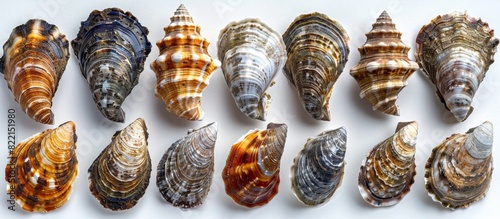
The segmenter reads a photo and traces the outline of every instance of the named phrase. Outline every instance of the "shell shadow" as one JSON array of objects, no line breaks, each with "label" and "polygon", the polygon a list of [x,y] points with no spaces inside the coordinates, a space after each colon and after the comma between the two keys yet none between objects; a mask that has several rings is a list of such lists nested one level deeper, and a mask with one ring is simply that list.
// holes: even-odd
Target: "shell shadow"
[{"label": "shell shadow", "polygon": [[157,98],[155,98],[154,104],[155,112],[161,119],[165,121],[165,123],[174,125],[174,126],[186,129],[187,128],[191,127],[192,123],[195,122],[199,122],[197,121],[191,121],[177,117],[177,116],[171,113],[166,110],[165,105],[165,104],[161,99]]},{"label": "shell shadow", "polygon": [[351,99],[352,99],[356,109],[358,109],[363,115],[367,115],[375,119],[380,121],[384,121],[387,120],[390,115],[383,115],[385,114],[376,110],[373,110],[369,102],[362,99],[359,95],[360,91],[359,86],[356,85],[356,83],[350,83],[350,87],[349,85],[350,91]]}]

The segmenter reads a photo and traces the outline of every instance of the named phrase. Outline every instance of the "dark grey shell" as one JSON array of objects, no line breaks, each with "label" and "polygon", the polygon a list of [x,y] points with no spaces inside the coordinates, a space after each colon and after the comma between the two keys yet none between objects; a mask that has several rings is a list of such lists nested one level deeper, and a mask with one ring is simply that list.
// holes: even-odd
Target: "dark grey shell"
[{"label": "dark grey shell", "polygon": [[140,73],[143,71],[145,61],[151,50],[151,43],[147,40],[148,29],[140,24],[137,19],[129,12],[125,12],[117,8],[109,8],[102,11],[94,10],[89,16],[87,20],[82,22],[77,38],[71,42],[74,52],[78,59],[81,71],[88,83],[97,107],[104,116],[109,119],[116,122],[124,122],[125,118],[125,114],[121,108],[122,104],[133,88],[138,82]]}]

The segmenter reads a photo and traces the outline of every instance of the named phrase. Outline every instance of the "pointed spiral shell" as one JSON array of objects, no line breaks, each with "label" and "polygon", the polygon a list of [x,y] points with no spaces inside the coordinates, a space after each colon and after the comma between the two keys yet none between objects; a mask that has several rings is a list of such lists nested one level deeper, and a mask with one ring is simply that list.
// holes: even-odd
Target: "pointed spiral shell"
[{"label": "pointed spiral shell", "polygon": [[54,124],[54,116],[51,110],[52,103],[52,99],[57,89],[59,81],[65,69],[70,55],[68,41],[55,25],[50,24],[43,20],[32,19],[14,29],[11,34],[8,40],[3,46],[4,55],[0,60],[0,71],[3,73],[8,86],[23,111],[31,118],[38,122],[45,124]]}]

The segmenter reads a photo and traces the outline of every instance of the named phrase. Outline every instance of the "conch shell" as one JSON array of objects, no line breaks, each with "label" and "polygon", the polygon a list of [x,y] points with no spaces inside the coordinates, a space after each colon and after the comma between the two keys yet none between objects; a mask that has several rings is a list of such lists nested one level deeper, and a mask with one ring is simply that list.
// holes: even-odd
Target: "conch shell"
[{"label": "conch shell", "polygon": [[391,115],[400,115],[399,108],[396,104],[399,92],[407,85],[407,80],[418,67],[417,63],[412,61],[408,57],[408,52],[411,48],[405,45],[401,40],[402,33],[397,30],[394,24],[386,11],[383,11],[374,24],[372,30],[366,34],[367,40],[365,44],[358,49],[361,57],[359,63],[351,69],[350,74],[357,82],[361,90],[360,97],[371,103],[373,109]]},{"label": "conch shell", "polygon": [[209,41],[200,35],[200,26],[196,25],[186,8],[181,4],[171,19],[170,25],[164,28],[165,32],[165,37],[156,43],[160,51],[160,56],[151,64],[151,68],[157,75],[156,96],[163,99],[166,104],[166,109],[170,112],[182,118],[189,120],[202,120],[204,113],[201,108],[201,103],[202,91],[208,86],[212,73],[222,64],[217,60],[213,59],[208,53],[208,49]]},{"label": "conch shell", "polygon": [[284,40],[288,54],[288,58],[284,68],[284,73],[291,85],[295,87],[298,93],[300,101],[309,115],[315,119],[329,121],[330,119],[329,104],[330,97],[335,83],[342,72],[348,59],[349,49],[348,45],[349,39],[347,33],[339,23],[331,19],[325,14],[317,13],[304,14],[296,18],[290,25],[283,35]]},{"label": "conch shell", "polygon": [[54,124],[54,116],[51,110],[52,103],[52,99],[57,89],[59,81],[65,69],[70,55],[68,41],[55,25],[50,24],[43,20],[32,19],[14,29],[11,34],[9,39],[3,46],[4,54],[0,61],[0,70],[4,75],[6,81],[9,88],[12,92],[16,101],[20,104],[22,110],[30,117],[36,121],[45,124]]},{"label": "conch shell", "polygon": [[360,169],[358,181],[358,188],[364,200],[368,203],[376,207],[394,206],[410,191],[411,186],[414,182],[414,177],[416,173],[415,166],[415,147],[418,130],[418,126],[416,122],[408,122],[406,123],[399,123],[395,134],[378,144],[369,152]]},{"label": "conch shell", "polygon": [[452,209],[461,208],[466,208],[471,204],[484,197],[490,186],[493,167],[492,151],[493,135],[493,126],[491,122],[487,121],[481,125],[471,129],[466,134],[455,134],[449,137],[434,149],[425,166],[425,187],[429,194],[433,200],[440,203],[445,207]]},{"label": "conch shell", "polygon": [[347,133],[345,128],[343,127],[337,129],[324,132],[313,138],[308,139],[304,147],[294,160],[290,174],[292,190],[297,198],[306,205],[312,206],[324,203],[329,200],[340,185],[341,185],[344,173],[344,168],[346,163],[344,160],[346,149]]},{"label": "conch shell", "polygon": [[222,70],[228,87],[240,111],[250,118],[254,119],[265,120],[266,112],[271,102],[271,96],[265,92],[269,86],[273,85],[273,79],[283,67],[287,59],[284,42],[278,33],[257,19],[245,19],[245,20],[230,23],[220,32],[218,44],[218,56],[222,63]]},{"label": "conch shell", "polygon": [[444,103],[446,108],[451,112],[458,121],[463,121],[470,115],[473,110],[471,106],[472,100],[489,67],[494,61],[494,55],[499,42],[498,38],[494,37],[494,31],[484,22],[465,13],[454,13],[439,16],[432,20],[430,24],[422,27],[417,37],[416,59],[420,67],[425,74],[436,87],[438,98]]},{"label": "conch shell", "polygon": [[287,128],[286,124],[281,124],[269,123],[266,130],[253,130],[238,140],[232,147],[224,168],[222,174],[223,182],[224,180],[226,194],[232,198],[235,203],[247,207],[254,207],[261,206],[268,203],[278,192],[280,177],[279,179],[280,162],[286,140]]},{"label": "conch shell", "polygon": [[117,131],[113,137],[111,142],[94,161],[88,170],[89,176],[89,187],[91,192],[100,203],[104,207],[114,211],[129,209],[136,205],[138,201],[144,194],[148,186],[151,172],[151,161],[147,147],[147,141],[148,135],[145,123],[142,118],[138,118],[128,126],[121,131]]},{"label": "conch shell", "polygon": [[94,10],[89,16],[87,20],[82,22],[77,38],[71,42],[75,54],[78,59],[81,71],[87,82],[92,93],[93,99],[102,115],[114,122],[125,122],[125,114],[121,107],[126,98],[138,83],[140,74],[143,70],[145,61],[151,50],[151,45],[147,38],[148,29],[140,24],[138,20],[129,12],[125,12],[117,8],[109,8],[102,11]]},{"label": "conch shell", "polygon": [[214,171],[214,150],[217,137],[217,123],[212,123],[199,129],[189,131],[187,136],[177,141],[167,150],[158,164],[157,171],[156,182],[161,194],[165,200],[173,205],[184,209],[191,208],[201,205],[207,196],[212,182]]},{"label": "conch shell", "polygon": [[5,171],[5,178],[7,182],[7,193],[15,197],[16,201],[24,210],[32,212],[48,212],[56,209],[62,206],[69,200],[73,185],[78,173],[78,162],[75,150],[76,144],[75,125],[71,120],[54,129],[49,129],[33,136],[17,144],[14,150],[9,164],[7,164]]}]

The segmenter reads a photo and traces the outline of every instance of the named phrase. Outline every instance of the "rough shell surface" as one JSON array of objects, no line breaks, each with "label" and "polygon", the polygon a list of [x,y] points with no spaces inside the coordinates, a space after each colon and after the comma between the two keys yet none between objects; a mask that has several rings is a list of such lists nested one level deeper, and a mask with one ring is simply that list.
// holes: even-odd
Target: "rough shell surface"
[{"label": "rough shell surface", "polygon": [[74,182],[78,174],[78,162],[75,150],[76,144],[75,124],[69,121],[54,129],[49,129],[33,136],[17,144],[14,150],[10,161],[7,165],[5,171],[5,178],[7,182],[7,193],[14,196],[16,201],[24,210],[32,212],[48,212],[56,209],[62,206],[69,200],[72,190]]},{"label": "rough shell surface", "polygon": [[0,60],[0,71],[3,73],[8,86],[23,111],[30,117],[38,122],[46,124],[54,124],[54,116],[51,110],[52,103],[52,99],[57,89],[59,80],[63,73],[70,55],[68,41],[55,25],[50,24],[43,20],[32,19],[14,29],[11,34],[8,40],[3,46],[4,55]]},{"label": "rough shell surface", "polygon": [[265,92],[272,84],[274,78],[283,67],[287,59],[284,42],[278,33],[257,19],[245,19],[245,20],[230,23],[220,32],[218,44],[218,56],[222,63],[222,70],[228,87],[239,109],[247,116],[254,119],[265,120],[267,108],[271,102],[271,96]]},{"label": "rough shell surface", "polygon": [[418,130],[418,126],[416,122],[408,122],[406,123],[399,123],[395,134],[378,144],[369,152],[366,158],[362,163],[359,174],[358,183],[359,190],[364,200],[368,203],[377,207],[392,206],[397,204],[410,190],[411,185],[414,183],[414,177],[416,173],[415,167],[415,147]]},{"label": "rough shell surface", "polygon": [[297,198],[306,205],[312,206],[324,203],[328,201],[342,182],[344,171],[345,163],[344,159],[346,150],[347,133],[345,128],[343,127],[337,129],[324,132],[313,138],[308,139],[304,147],[294,160],[290,174],[292,190]]},{"label": "rough shell surface", "polygon": [[184,209],[191,208],[201,205],[207,196],[212,182],[214,171],[214,150],[217,137],[217,123],[213,123],[196,130],[190,130],[187,136],[175,142],[164,154],[158,165],[157,170],[156,182],[161,194],[165,200],[173,205]]},{"label": "rough shell surface", "polygon": [[224,180],[226,194],[232,198],[235,203],[247,207],[254,207],[261,206],[271,201],[278,192],[280,177],[279,179],[280,162],[286,140],[287,128],[286,124],[281,124],[269,123],[266,130],[253,130],[238,140],[232,147],[224,168],[222,174],[223,182]]},{"label": "rough shell surface", "polygon": [[95,102],[99,110],[104,116],[112,121],[119,122],[124,122],[125,118],[125,114],[121,107],[122,103],[132,90],[138,83],[140,74],[143,70],[145,61],[151,50],[151,45],[147,38],[148,29],[140,24],[138,20],[129,12],[125,12],[117,8],[109,8],[102,11],[94,10],[89,16],[87,20],[82,22],[77,38],[71,42],[74,52],[79,62],[81,72],[86,80]]},{"label": "rough shell surface", "polygon": [[418,67],[417,63],[408,59],[408,52],[411,48],[405,45],[401,40],[402,33],[397,30],[394,23],[385,10],[372,26],[372,30],[366,34],[367,40],[363,46],[358,49],[361,57],[359,63],[351,69],[350,74],[357,82],[361,90],[360,97],[371,103],[373,109],[391,115],[399,115],[399,108],[396,104],[399,92],[406,86],[408,79]]},{"label": "rough shell surface", "polygon": [[304,108],[311,117],[318,120],[330,121],[329,101],[335,82],[343,71],[345,65],[348,59],[349,50],[348,46],[349,38],[347,33],[339,23],[320,13],[303,14],[296,18],[290,25],[283,35],[283,39],[287,50],[288,58],[284,68],[284,73],[291,85],[295,87],[298,93],[301,102]]},{"label": "rough shell surface", "polygon": [[471,204],[484,197],[490,186],[493,167],[492,151],[493,135],[493,125],[488,121],[477,127],[470,129],[466,134],[455,134],[449,137],[434,149],[425,166],[425,187],[429,194],[433,200],[440,203],[445,207],[452,209],[461,208],[466,208]]},{"label": "rough shell surface", "polygon": [[94,161],[88,170],[89,187],[91,192],[100,203],[104,207],[113,211],[129,209],[136,205],[138,201],[144,194],[148,186],[151,172],[151,161],[147,147],[147,141],[148,135],[146,126],[144,120],[139,118],[121,131],[117,131],[113,137],[111,142]]},{"label": "rough shell surface", "polygon": [[469,116],[473,109],[471,105],[473,98],[489,67],[493,62],[499,40],[495,37],[492,29],[484,22],[465,13],[454,13],[439,16],[432,20],[429,24],[422,27],[417,37],[416,59],[420,67],[424,73],[436,87],[436,94],[458,121],[463,121]]},{"label": "rough shell surface", "polygon": [[173,17],[171,17],[171,22],[165,29],[165,37],[157,43],[160,53],[159,57],[151,64],[151,68],[157,75],[156,96],[163,99],[166,104],[166,109],[170,112],[182,118],[189,120],[202,120],[204,113],[201,108],[202,91],[207,87],[212,74],[221,64],[218,60],[212,59],[208,52],[209,41],[200,35],[200,26],[195,24],[187,9],[182,4],[176,11]]}]

